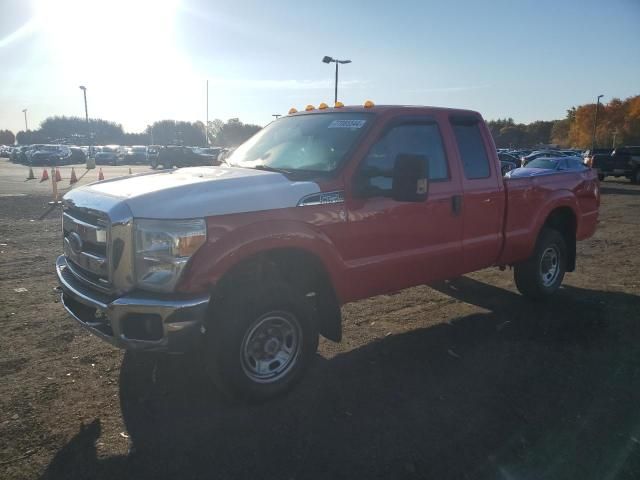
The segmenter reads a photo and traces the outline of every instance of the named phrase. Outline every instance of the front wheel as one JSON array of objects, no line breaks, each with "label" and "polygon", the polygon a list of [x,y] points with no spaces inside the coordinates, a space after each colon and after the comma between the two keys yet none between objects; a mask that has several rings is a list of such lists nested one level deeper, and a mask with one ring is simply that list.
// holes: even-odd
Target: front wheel
[{"label": "front wheel", "polygon": [[214,308],[207,330],[204,355],[207,368],[214,382],[229,396],[262,401],[280,394],[292,387],[301,377],[313,359],[318,346],[318,332],[306,298],[285,282],[270,282],[270,285],[253,285],[230,289]]},{"label": "front wheel", "polygon": [[549,296],[557,291],[563,280],[566,271],[567,259],[567,248],[563,236],[556,230],[544,227],[539,235],[533,255],[526,261],[516,265],[514,271],[515,282],[518,289],[523,295],[533,299],[541,299]]}]

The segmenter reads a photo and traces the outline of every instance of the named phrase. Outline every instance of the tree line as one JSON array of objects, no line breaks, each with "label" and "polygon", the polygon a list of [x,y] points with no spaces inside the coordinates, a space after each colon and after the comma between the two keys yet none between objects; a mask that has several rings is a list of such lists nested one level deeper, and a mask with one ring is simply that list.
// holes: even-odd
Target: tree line
[{"label": "tree line", "polygon": [[9,130],[0,130],[0,144],[12,145],[15,141],[19,144],[54,143],[65,143],[81,145],[106,145],[110,144],[127,145],[173,145],[206,146],[208,133],[208,144],[223,147],[235,147],[246,140],[262,128],[258,125],[246,124],[236,118],[230,119],[226,122],[218,119],[209,122],[207,126],[201,121],[192,122],[169,120],[156,121],[141,133],[126,133],[121,124],[101,119],[91,119],[87,122],[84,118],[78,117],[54,116],[45,119],[37,130],[20,131],[15,135]]},{"label": "tree line", "polygon": [[[542,145],[556,145],[560,147],[591,148],[596,109],[597,104],[587,104],[569,109],[564,119],[548,121],[537,121],[527,124],[516,124],[512,118],[494,120],[487,122],[497,147],[502,148],[532,147]],[[623,100],[615,98],[606,104],[601,104],[598,108],[598,120],[594,146],[603,148],[612,147],[616,145],[640,145],[640,94]]]},{"label": "tree line", "polygon": [[[138,145],[180,145],[203,146],[207,144],[207,131],[209,144],[224,147],[236,147],[261,129],[259,125],[245,124],[235,117],[226,122],[216,119],[205,125],[201,121],[192,122],[169,120],[156,121],[141,133],[125,133],[121,124],[100,119],[90,119],[88,123],[81,117],[54,116],[43,121],[38,130],[21,131],[14,135],[10,130],[0,130],[0,144],[13,144],[15,139],[20,144],[46,143],[103,144]],[[546,121],[537,121],[527,124],[517,123],[511,118],[492,120],[487,123],[497,147],[504,148],[533,147],[543,145],[556,145],[560,147],[591,148],[596,104],[585,104],[568,110],[565,119]],[[616,145],[640,145],[640,94],[623,100],[615,98],[606,104],[601,104],[598,110],[598,121],[595,139],[595,147],[612,147]]]}]

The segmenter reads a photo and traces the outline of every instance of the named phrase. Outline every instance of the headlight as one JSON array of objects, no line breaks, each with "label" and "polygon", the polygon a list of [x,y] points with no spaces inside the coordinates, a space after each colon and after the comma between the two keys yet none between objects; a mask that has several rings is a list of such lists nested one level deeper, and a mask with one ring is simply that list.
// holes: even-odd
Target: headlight
[{"label": "headlight", "polygon": [[188,260],[206,240],[206,227],[204,219],[178,220],[153,220],[141,219],[135,221],[135,269],[137,285],[142,288],[160,292],[169,292],[173,290]]}]

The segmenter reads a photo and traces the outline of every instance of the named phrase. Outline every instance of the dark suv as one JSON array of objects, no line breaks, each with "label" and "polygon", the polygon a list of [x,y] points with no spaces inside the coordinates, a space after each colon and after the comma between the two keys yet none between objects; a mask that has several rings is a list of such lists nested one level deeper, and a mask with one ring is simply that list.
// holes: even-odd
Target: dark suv
[{"label": "dark suv", "polygon": [[201,153],[197,147],[173,146],[166,146],[159,150],[157,158],[152,158],[150,162],[151,168],[157,168],[160,164],[165,168],[208,165],[218,165],[217,159],[217,155]]},{"label": "dark suv", "polygon": [[602,181],[606,176],[625,177],[631,180],[631,183],[640,184],[640,146],[623,146],[617,148],[610,153],[606,153],[595,150],[593,155],[590,156],[590,166],[597,170],[599,179]]}]

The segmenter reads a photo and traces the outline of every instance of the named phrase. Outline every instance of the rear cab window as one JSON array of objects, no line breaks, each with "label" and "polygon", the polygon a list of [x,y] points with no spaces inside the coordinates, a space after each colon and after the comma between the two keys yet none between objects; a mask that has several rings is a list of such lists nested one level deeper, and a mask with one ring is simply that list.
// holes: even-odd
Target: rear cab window
[{"label": "rear cab window", "polygon": [[451,123],[463,167],[464,175],[468,180],[485,179],[491,177],[491,166],[486,147],[480,127],[478,119],[471,117],[455,117],[451,119]]}]

